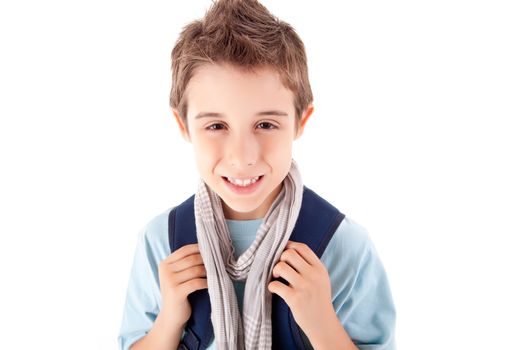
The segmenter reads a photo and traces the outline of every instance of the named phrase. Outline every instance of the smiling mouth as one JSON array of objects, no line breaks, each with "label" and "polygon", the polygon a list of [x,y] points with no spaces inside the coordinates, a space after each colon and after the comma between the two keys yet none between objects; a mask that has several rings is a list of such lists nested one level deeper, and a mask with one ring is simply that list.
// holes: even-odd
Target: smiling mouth
[{"label": "smiling mouth", "polygon": [[262,176],[257,176],[252,178],[242,179],[238,179],[231,177],[222,177],[225,181],[229,182],[229,183],[238,187],[247,187],[259,181],[263,176],[261,175]]}]

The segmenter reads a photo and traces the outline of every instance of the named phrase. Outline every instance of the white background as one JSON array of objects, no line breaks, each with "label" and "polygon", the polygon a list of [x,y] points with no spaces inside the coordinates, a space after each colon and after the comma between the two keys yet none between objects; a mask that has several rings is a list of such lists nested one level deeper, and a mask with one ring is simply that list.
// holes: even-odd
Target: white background
[{"label": "white background", "polygon": [[[306,45],[316,110],[302,139],[297,142],[294,151],[306,184],[368,229],[388,273],[398,313],[397,336],[399,349],[518,349],[525,326],[524,280],[525,146],[525,12],[521,1],[357,1],[262,1],[273,13],[294,26]],[[168,107],[171,49],[183,25],[202,16],[210,1],[13,1],[0,4],[0,221],[0,341],[4,349],[117,349],[116,341],[137,233],[151,218],[192,194],[197,182],[191,146],[183,141]]]}]

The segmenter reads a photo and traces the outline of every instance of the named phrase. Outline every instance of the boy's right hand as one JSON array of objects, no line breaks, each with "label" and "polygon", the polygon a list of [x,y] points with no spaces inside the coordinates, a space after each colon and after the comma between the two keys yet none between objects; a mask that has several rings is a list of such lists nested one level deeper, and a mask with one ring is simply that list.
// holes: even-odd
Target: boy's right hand
[{"label": "boy's right hand", "polygon": [[180,248],[161,261],[158,266],[162,301],[162,307],[161,312],[177,326],[182,327],[187,321],[191,314],[191,307],[187,298],[189,294],[197,290],[207,288],[206,272],[201,255],[199,251],[198,244],[189,244]]}]

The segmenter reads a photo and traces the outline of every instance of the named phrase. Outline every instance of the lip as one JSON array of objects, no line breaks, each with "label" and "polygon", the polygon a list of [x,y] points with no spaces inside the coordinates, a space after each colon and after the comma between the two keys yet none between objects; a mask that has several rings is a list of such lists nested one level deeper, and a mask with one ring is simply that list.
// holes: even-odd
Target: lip
[{"label": "lip", "polygon": [[[264,174],[263,176],[262,174],[256,182],[245,187],[238,186],[233,184],[228,181],[226,177],[222,177],[223,180],[226,185],[230,190],[236,194],[243,195],[247,195],[253,193],[258,189],[264,178]],[[245,177],[248,178],[250,177]]]}]

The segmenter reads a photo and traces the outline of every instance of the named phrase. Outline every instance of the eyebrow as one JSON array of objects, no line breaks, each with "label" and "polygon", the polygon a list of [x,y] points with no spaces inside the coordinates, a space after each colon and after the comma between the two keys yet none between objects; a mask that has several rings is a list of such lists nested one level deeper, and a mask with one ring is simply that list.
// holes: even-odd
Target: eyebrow
[{"label": "eyebrow", "polygon": [[[256,116],[287,116],[289,115],[285,112],[277,110],[269,110],[267,111],[263,111],[256,113]],[[195,119],[197,119],[209,117],[216,118],[220,118],[224,117],[224,115],[220,113],[212,112],[201,112],[196,115]]]}]

